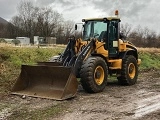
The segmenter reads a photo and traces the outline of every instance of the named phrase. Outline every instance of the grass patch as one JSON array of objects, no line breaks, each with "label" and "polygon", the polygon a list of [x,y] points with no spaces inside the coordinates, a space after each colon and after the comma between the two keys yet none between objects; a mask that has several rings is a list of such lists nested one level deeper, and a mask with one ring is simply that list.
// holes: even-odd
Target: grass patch
[{"label": "grass patch", "polygon": [[43,61],[48,61],[50,57],[54,56],[55,55],[56,55],[62,51],[62,49],[54,48],[29,48],[25,47],[27,48],[21,47],[23,48],[7,47],[2,47],[4,48],[0,48],[0,62],[4,62],[6,61],[17,67],[19,67],[23,64],[32,64],[36,62]]},{"label": "grass patch", "polygon": [[43,109],[39,109],[32,111],[31,111],[27,108],[23,108],[19,110],[20,109],[16,110],[13,110],[13,113],[6,119],[9,120],[16,120],[14,119],[21,120],[43,120],[47,118],[54,117],[56,116],[64,110],[66,109],[66,106],[65,106],[61,104],[56,104],[58,105],[51,106]]},{"label": "grass patch", "polygon": [[141,52],[140,51],[139,56],[142,62],[139,68],[140,68],[140,70],[146,69],[150,69],[155,68],[156,69],[160,69],[160,54],[156,53]]},{"label": "grass patch", "polygon": [[40,61],[48,61],[52,56],[57,55],[57,54],[62,52],[63,49],[61,48],[56,47],[54,48],[44,48],[26,47],[10,47],[6,46],[8,47],[1,47],[0,50],[0,66],[2,63],[4,67],[5,65],[5,68],[0,68],[0,96],[6,94],[8,94],[12,88],[15,82],[15,80],[18,76],[20,72],[21,65],[24,64],[33,64]]}]

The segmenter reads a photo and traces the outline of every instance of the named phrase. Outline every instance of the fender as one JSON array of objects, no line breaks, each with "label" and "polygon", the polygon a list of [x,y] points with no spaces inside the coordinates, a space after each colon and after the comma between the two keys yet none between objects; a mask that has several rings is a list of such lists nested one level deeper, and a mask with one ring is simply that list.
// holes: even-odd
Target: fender
[{"label": "fender", "polygon": [[126,58],[126,55],[133,55],[137,60],[138,58],[138,54],[137,50],[133,49],[135,50],[128,50],[124,52],[119,53],[119,58],[122,59]]}]

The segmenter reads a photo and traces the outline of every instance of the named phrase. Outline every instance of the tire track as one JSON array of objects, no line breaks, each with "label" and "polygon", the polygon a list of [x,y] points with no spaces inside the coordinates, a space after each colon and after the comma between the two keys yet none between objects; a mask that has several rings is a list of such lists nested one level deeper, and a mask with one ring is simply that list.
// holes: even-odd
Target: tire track
[{"label": "tire track", "polygon": [[152,95],[153,93],[153,96],[145,98],[141,100],[137,101],[137,106],[139,107],[136,108],[134,118],[137,118],[142,117],[147,114],[151,113],[160,109],[160,101],[159,103],[160,99],[160,94],[156,95],[155,96],[153,92]]}]

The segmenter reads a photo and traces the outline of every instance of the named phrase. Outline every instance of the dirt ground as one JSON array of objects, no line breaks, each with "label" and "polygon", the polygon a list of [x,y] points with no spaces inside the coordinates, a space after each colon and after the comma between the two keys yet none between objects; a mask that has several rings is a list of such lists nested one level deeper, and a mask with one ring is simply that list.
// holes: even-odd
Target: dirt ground
[{"label": "dirt ground", "polygon": [[[108,84],[103,92],[95,94],[89,94],[84,91],[80,85],[76,97],[72,99],[63,101],[57,101],[44,99],[27,97],[25,98],[18,96],[11,95],[2,97],[0,101],[0,120],[7,120],[14,119],[10,116],[17,115],[25,109],[32,111],[33,110],[38,110],[51,107],[50,106],[57,105],[61,107],[65,107],[65,109],[61,111],[57,114],[53,116],[52,115],[44,117],[47,120],[160,120],[160,71],[156,70],[151,70],[140,72],[138,82],[136,85],[130,86],[119,86],[116,80],[109,80]],[[26,117],[23,119],[31,119]],[[17,119],[21,119],[18,116]]]}]

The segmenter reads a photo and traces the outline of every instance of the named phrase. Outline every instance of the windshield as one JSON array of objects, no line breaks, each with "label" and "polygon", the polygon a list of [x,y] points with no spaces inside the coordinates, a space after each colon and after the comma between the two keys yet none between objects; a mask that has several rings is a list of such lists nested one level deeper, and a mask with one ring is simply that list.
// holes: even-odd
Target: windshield
[{"label": "windshield", "polygon": [[102,21],[88,21],[84,24],[83,39],[85,40],[89,40],[91,38],[95,38],[99,39],[100,38],[103,33],[104,35],[104,31],[106,34],[107,30],[107,23],[105,23]]}]

